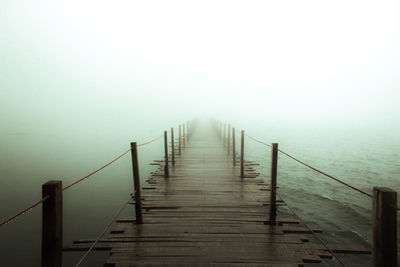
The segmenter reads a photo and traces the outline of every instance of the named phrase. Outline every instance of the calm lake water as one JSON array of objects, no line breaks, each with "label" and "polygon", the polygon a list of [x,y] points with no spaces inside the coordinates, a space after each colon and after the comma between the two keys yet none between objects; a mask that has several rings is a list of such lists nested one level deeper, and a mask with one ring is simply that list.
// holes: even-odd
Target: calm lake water
[{"label": "calm lake water", "polygon": [[[162,134],[162,128],[143,128],[137,131],[128,130],[123,134],[116,133],[106,134],[99,131],[82,134],[44,133],[37,130],[31,130],[18,132],[4,131],[0,133],[0,218],[4,218],[33,202],[41,198],[41,184],[52,179],[61,179],[65,185],[93,170],[117,156],[127,149],[131,140],[141,143]],[[361,189],[371,192],[373,186],[385,186],[400,192],[400,138],[399,132],[369,130],[352,127],[337,129],[318,127],[261,127],[255,124],[240,125],[250,135],[268,143],[277,141],[281,149]],[[310,225],[321,228],[326,232],[321,236],[331,243],[361,244],[368,247],[371,243],[371,218],[372,202],[369,198],[321,175],[287,158],[283,155],[279,155],[278,170],[278,184],[280,193]],[[64,244],[69,244],[75,239],[95,238],[126,199],[132,188],[132,180],[130,154],[94,176],[64,192]],[[2,266],[40,266],[41,210],[40,206],[10,223],[0,228],[0,243],[2,258]],[[246,138],[246,159],[255,160],[261,163],[257,168],[265,179],[269,178],[270,149]],[[161,139],[154,143],[139,149],[141,177],[143,181],[154,167],[148,164],[153,160],[162,158],[163,148]],[[339,255],[351,266],[370,266],[370,256],[347,256]],[[84,266],[100,266],[107,257],[108,252],[93,252]],[[71,266],[81,257],[82,252],[66,252],[64,256],[64,266]],[[339,266],[336,262],[328,260],[318,266]],[[124,212],[123,217],[133,215],[133,207],[128,207]]]},{"label": "calm lake water", "polygon": [[[280,149],[319,169],[337,177],[350,184],[371,193],[374,186],[390,187],[400,193],[400,136],[398,131],[378,129],[371,127],[361,127],[349,126],[340,128],[307,126],[292,128],[255,127],[254,125],[247,125],[247,134],[268,143],[278,141]],[[325,231],[322,237],[330,243],[359,244],[370,247],[372,238],[372,202],[370,198],[310,169],[279,153],[278,168],[278,181],[279,191],[282,196],[305,221]],[[251,140],[246,138],[247,158],[263,163],[258,168],[263,176],[269,179],[270,149]],[[370,258],[366,256],[344,256],[339,254],[349,266],[371,266]],[[335,263],[327,261],[320,266],[341,266]],[[398,230],[400,225],[398,218]],[[398,231],[398,241],[400,240]]]}]

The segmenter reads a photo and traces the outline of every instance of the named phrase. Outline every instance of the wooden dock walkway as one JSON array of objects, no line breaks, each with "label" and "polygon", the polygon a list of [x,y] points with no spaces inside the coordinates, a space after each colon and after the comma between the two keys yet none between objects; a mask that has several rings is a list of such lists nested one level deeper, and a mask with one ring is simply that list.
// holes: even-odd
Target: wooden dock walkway
[{"label": "wooden dock walkway", "polygon": [[[336,253],[371,254],[370,248],[349,246],[341,244],[327,244],[317,233],[323,230],[311,229],[277,192],[278,152],[340,184],[372,199],[373,238],[371,263],[376,267],[398,267],[397,240],[397,191],[383,187],[373,187],[372,193],[356,187],[305,162],[278,148],[278,143],[268,144],[241,131],[240,156],[229,155],[229,148],[235,148],[235,130],[220,121],[212,120],[210,125],[195,128],[197,119],[178,126],[179,145],[174,145],[174,129],[171,128],[171,148],[177,148],[168,155],[168,131],[164,131],[165,160],[156,160],[150,164],[158,167],[150,174],[144,186],[140,186],[139,168],[137,148],[161,140],[160,136],[143,143],[131,142],[129,149],[105,164],[64,186],[61,180],[50,180],[42,185],[42,198],[0,221],[0,226],[4,227],[38,206],[42,205],[42,232],[41,267],[61,267],[63,251],[86,251],[75,265],[79,267],[93,250],[109,250],[110,255],[104,266],[286,266],[301,266],[307,263],[316,263],[325,258],[335,258],[335,263],[347,266]],[[75,240],[72,245],[63,245],[63,192],[87,179],[123,157],[131,153],[134,185],[134,191],[99,235],[95,239]],[[271,160],[270,185],[265,182],[254,169],[259,163],[245,161],[244,136],[264,146],[271,148]],[[129,206],[134,206],[135,217],[121,218],[120,213]]]},{"label": "wooden dock walkway", "polygon": [[[95,248],[99,250],[110,250],[110,256],[105,266],[151,266],[155,265],[172,266],[205,266],[302,266],[304,262],[320,262],[322,257],[331,258],[330,254],[319,244],[307,241],[312,235],[304,235],[310,231],[300,226],[298,221],[292,218],[278,218],[276,225],[265,224],[269,217],[269,187],[262,179],[257,178],[251,166],[255,164],[247,162],[245,170],[248,178],[240,178],[239,167],[234,167],[232,156],[228,156],[222,142],[210,127],[199,127],[190,138],[190,142],[180,156],[176,154],[176,164],[170,164],[170,178],[164,178],[164,162],[158,161],[159,167],[149,177],[146,185],[142,187],[143,224],[135,224],[132,218],[120,218],[108,237],[101,240]],[[75,241],[74,248],[86,250],[94,240]],[[278,206],[285,206],[278,199]]]}]

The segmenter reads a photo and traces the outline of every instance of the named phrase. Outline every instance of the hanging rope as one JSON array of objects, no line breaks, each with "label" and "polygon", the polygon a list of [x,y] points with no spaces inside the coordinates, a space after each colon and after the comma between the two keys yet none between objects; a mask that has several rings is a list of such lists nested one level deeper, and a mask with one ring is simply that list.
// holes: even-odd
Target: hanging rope
[{"label": "hanging rope", "polygon": [[165,135],[162,135],[149,141],[138,145],[138,146],[142,146],[147,145],[156,141],[163,137]]},{"label": "hanging rope", "polygon": [[[99,168],[80,178],[76,180],[62,189],[64,191],[84,180],[95,174],[101,170],[105,168],[121,158],[131,151],[131,149],[128,149],[116,158],[105,164]],[[48,195],[40,200],[27,207],[6,219],[0,222],[0,226],[2,226],[10,222],[16,218],[24,214],[48,199]],[[149,141],[138,145],[138,146],[142,146],[147,145],[156,141],[160,139],[160,138],[164,136],[162,135]]]},{"label": "hanging rope", "polygon": [[372,198],[373,198],[373,195],[365,191],[355,187],[341,180],[318,169],[313,167],[306,163],[298,159],[279,149],[278,150],[278,151],[290,158],[311,169],[332,179],[350,188],[359,192]]},{"label": "hanging rope", "polygon": [[0,226],[2,226],[8,223],[18,217],[29,211],[40,204],[47,200],[50,197],[48,196],[47,196],[27,207],[10,217],[4,220],[0,223]]},{"label": "hanging rope", "polygon": [[[283,151],[279,149],[278,150],[279,152],[292,159],[309,168],[340,183],[354,190],[359,192],[372,198],[373,196],[372,194],[365,191],[349,184],[338,178],[326,173],[326,172],[320,170],[298,159]],[[256,142],[260,143],[267,146],[271,147],[272,146],[268,144],[254,138],[246,134],[245,135]]]},{"label": "hanging rope", "polygon": [[273,147],[271,145],[263,142],[257,139],[246,134],[244,135],[246,136],[254,141],[269,147]]},{"label": "hanging rope", "polygon": [[[63,191],[84,180],[88,178],[106,167],[110,165],[131,151],[131,149],[129,149],[111,161],[107,163],[101,167],[92,172],[85,176],[75,181],[69,185],[64,187],[63,190]],[[139,146],[143,146],[151,143],[156,141],[162,137],[163,136],[160,136],[156,138],[144,143],[137,145]]]},{"label": "hanging rope", "polygon": [[131,198],[131,195],[126,202],[122,205],[116,214],[112,219],[106,226],[104,229],[96,239],[85,253],[76,264],[75,267],[78,267],[86,258],[99,241],[104,235],[112,224],[113,224],[120,214],[128,204],[130,202]]},{"label": "hanging rope", "polygon": [[301,222],[320,242],[336,259],[340,262],[342,266],[346,266],[337,256],[328,246],[310,227],[305,223],[302,219],[288,204],[278,193],[277,191],[276,193],[278,197],[279,195],[280,200],[285,203],[288,208]]},{"label": "hanging rope", "polygon": [[64,191],[82,181],[88,178],[106,167],[110,165],[125,155],[132,150],[130,149],[129,149],[123,153],[116,158],[90,173],[79,179],[64,187],[63,188],[62,190]]}]

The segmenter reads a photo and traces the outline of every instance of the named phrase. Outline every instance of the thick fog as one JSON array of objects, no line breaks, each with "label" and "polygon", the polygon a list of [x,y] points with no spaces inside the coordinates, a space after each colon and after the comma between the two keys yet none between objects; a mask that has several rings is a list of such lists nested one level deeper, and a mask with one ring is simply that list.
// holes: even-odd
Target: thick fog
[{"label": "thick fog", "polygon": [[83,133],[87,131],[112,131],[129,128],[131,123],[160,122],[167,126],[173,121],[205,115],[228,119],[253,120],[282,123],[349,123],[354,124],[383,123],[392,127],[399,118],[398,100],[400,96],[400,3],[396,1],[203,1],[196,3],[189,1],[6,1],[1,2],[0,24],[1,86],[1,111],[2,131],[19,132],[32,127],[49,131],[56,129]]},{"label": "thick fog", "polygon": [[[99,167],[127,149],[131,141],[144,142],[161,135],[164,130],[198,117],[213,117],[243,129],[267,142],[277,141],[284,149],[317,166],[368,190],[375,184],[400,190],[398,179],[399,170],[400,132],[400,0],[208,1],[99,1],[1,0],[0,5],[0,183],[1,221],[41,198],[41,184],[51,179],[61,179],[65,185]],[[76,239],[96,236],[132,190],[132,170],[129,156],[63,194],[65,209],[65,245]],[[310,215],[307,219],[321,222],[323,228],[329,228],[333,219],[323,212],[343,211],[347,204],[361,203],[355,215],[360,224],[345,220],[349,214],[339,214],[334,228],[358,234],[368,241],[370,208],[369,199],[354,197],[340,185],[334,186],[323,183],[320,177],[283,161],[279,167],[280,177],[292,177],[280,180],[281,193],[303,214],[315,208],[304,207],[299,199],[312,199],[311,203],[320,203],[321,193],[325,199],[344,199],[345,205],[328,202],[328,208]],[[2,263],[8,266],[25,266],[27,262],[40,265],[41,209],[36,208],[0,229],[0,246],[3,252]],[[163,159],[161,138],[157,143],[138,149],[142,181],[153,168],[149,163],[155,159]],[[246,157],[261,162],[261,174],[266,175],[267,149],[250,144],[246,138]],[[77,253],[63,258],[66,266],[76,262]],[[133,216],[129,209],[126,216]]]}]

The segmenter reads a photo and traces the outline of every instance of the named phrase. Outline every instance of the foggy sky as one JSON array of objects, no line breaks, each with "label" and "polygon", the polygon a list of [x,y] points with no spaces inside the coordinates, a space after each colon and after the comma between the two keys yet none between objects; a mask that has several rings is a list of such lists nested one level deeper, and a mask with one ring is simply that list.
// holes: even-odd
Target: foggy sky
[{"label": "foggy sky", "polygon": [[0,99],[2,124],[14,129],[22,129],[26,125],[38,127],[79,127],[84,126],[97,128],[105,122],[111,127],[119,127],[129,122],[140,122],[144,120],[168,120],[172,118],[187,119],[201,115],[208,115],[230,119],[258,117],[265,121],[335,123],[372,123],[395,124],[400,118],[398,103],[400,96],[400,2],[395,0],[297,1],[70,1],[22,1],[6,0],[1,2],[0,13]]}]

